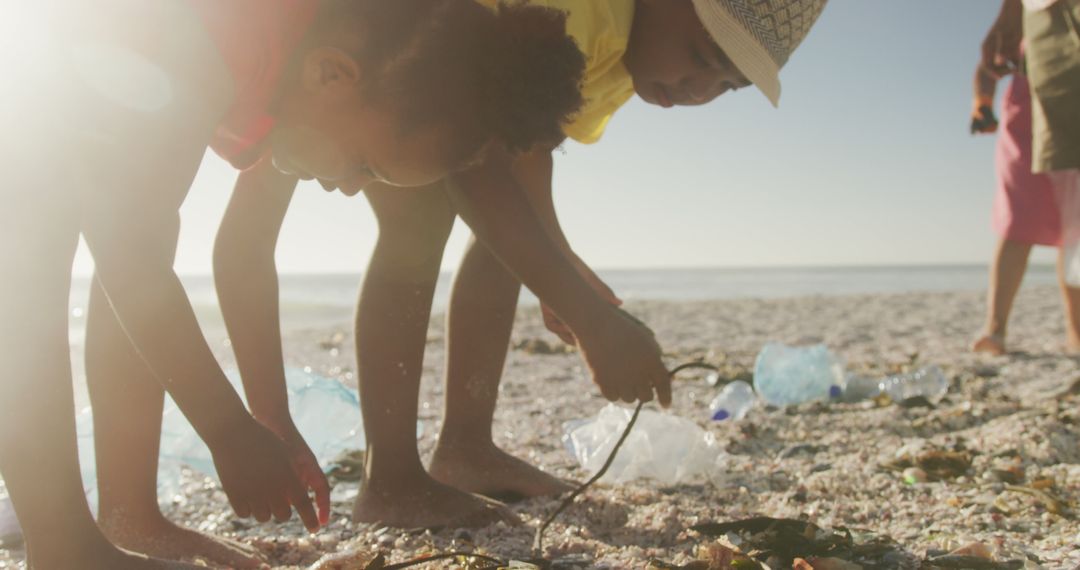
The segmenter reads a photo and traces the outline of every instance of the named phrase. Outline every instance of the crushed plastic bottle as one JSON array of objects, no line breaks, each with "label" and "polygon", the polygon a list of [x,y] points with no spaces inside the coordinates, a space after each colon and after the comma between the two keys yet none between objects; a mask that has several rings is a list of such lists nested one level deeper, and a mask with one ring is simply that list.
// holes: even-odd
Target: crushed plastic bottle
[{"label": "crushed plastic bottle", "polygon": [[712,413],[712,419],[718,421],[730,419],[739,420],[743,418],[753,406],[756,399],[756,395],[753,388],[746,382],[738,380],[726,385],[710,404],[710,409]]},{"label": "crushed plastic bottle", "polygon": [[948,391],[949,382],[940,368],[934,364],[910,372],[889,376],[883,379],[873,379],[861,377],[850,377],[844,395],[844,401],[856,401],[876,397],[881,394],[887,394],[895,403],[917,397],[922,397],[933,403],[940,401]]},{"label": "crushed plastic bottle", "polygon": [[[286,373],[290,412],[298,429],[324,469],[341,451],[366,447],[357,393],[336,380],[320,376],[304,370],[289,368]],[[158,496],[160,501],[167,503],[180,493],[181,467],[186,465],[208,476],[217,478],[210,452],[170,397],[166,399],[163,420],[158,476]],[[87,407],[77,418],[79,452],[84,487],[92,507],[96,505],[97,495],[96,471],[93,446],[93,423],[91,410]],[[239,373],[233,372],[227,375],[231,383],[242,394]],[[422,425],[418,423],[418,436],[422,431]]]},{"label": "crushed plastic bottle", "polygon": [[754,388],[764,401],[777,406],[784,406],[837,397],[842,393],[846,383],[843,362],[822,344],[807,346],[789,346],[775,341],[764,345],[756,359],[754,373]]},{"label": "crushed plastic bottle", "polygon": [[[641,478],[649,478],[668,485],[712,478],[723,453],[715,437],[690,420],[669,414],[642,410],[636,423],[602,480],[610,482],[625,482]],[[613,404],[609,404],[594,418],[565,423],[563,441],[569,452],[588,473],[594,474],[599,471],[628,424],[633,411]]]}]

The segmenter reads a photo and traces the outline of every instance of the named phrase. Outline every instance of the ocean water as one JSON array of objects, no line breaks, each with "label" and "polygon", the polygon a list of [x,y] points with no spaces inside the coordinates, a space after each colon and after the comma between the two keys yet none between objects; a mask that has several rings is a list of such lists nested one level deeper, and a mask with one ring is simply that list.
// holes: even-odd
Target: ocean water
[{"label": "ocean water", "polygon": [[[681,301],[750,298],[778,298],[817,295],[841,295],[927,291],[986,290],[988,271],[985,265],[940,265],[934,266],[761,268],[671,269],[649,270],[609,270],[598,273],[625,301],[644,300]],[[281,316],[285,327],[296,325],[312,326],[349,320],[354,309],[362,277],[358,274],[293,274],[280,277]],[[210,333],[223,331],[212,278],[208,276],[187,276],[183,281],[200,322]],[[90,282],[88,278],[75,279],[71,299],[71,331],[74,342],[80,342]],[[1053,266],[1031,265],[1024,280],[1026,284],[1054,284],[1056,279]],[[434,300],[434,312],[445,310],[449,297],[453,274],[446,272],[439,277]],[[522,297],[522,304],[535,304],[537,299],[526,291]]]}]

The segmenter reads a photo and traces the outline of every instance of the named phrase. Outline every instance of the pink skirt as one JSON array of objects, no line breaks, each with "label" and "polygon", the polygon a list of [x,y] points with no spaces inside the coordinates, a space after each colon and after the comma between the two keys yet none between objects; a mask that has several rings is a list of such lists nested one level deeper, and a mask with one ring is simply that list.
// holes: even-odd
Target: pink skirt
[{"label": "pink skirt", "polygon": [[1003,96],[1001,123],[996,146],[995,158],[997,177],[997,189],[993,203],[992,226],[1002,238],[1037,245],[1057,246],[1061,244],[1061,219],[1052,181],[1047,175],[1032,174],[1032,115],[1029,85],[1024,75],[1015,74]]}]

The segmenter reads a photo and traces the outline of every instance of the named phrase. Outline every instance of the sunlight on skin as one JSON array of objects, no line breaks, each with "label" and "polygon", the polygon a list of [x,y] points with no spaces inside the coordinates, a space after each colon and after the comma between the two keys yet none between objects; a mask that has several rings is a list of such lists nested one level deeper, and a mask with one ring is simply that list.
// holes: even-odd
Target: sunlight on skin
[{"label": "sunlight on skin", "polygon": [[46,2],[16,2],[7,8],[8,16],[0,20],[0,62],[15,89],[5,89],[3,104],[18,112],[47,109],[50,104],[50,84],[55,84],[62,65],[72,65],[78,72],[78,79],[103,97],[120,105],[140,112],[155,112],[165,107],[173,100],[173,90],[168,74],[141,54],[106,42],[71,41],[68,25],[77,24],[78,14]]},{"label": "sunlight on skin", "polygon": [[141,112],[152,112],[161,110],[173,100],[171,80],[163,70],[138,53],[106,44],[84,44],[73,46],[71,56],[81,80],[100,95],[120,105]]}]

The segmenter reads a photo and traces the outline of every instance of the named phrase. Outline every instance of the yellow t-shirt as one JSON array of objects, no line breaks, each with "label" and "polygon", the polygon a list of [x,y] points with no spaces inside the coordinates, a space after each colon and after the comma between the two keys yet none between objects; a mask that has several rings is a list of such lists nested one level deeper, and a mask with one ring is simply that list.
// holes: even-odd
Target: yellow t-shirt
[{"label": "yellow t-shirt", "polygon": [[[544,6],[567,12],[567,32],[575,41],[586,58],[586,67],[582,90],[584,104],[570,124],[564,126],[565,134],[576,141],[587,144],[595,143],[601,138],[608,122],[617,110],[634,95],[632,79],[622,60],[627,48],[634,14],[634,0],[528,0],[529,4]],[[476,0],[485,6],[494,7],[499,0]]]}]

